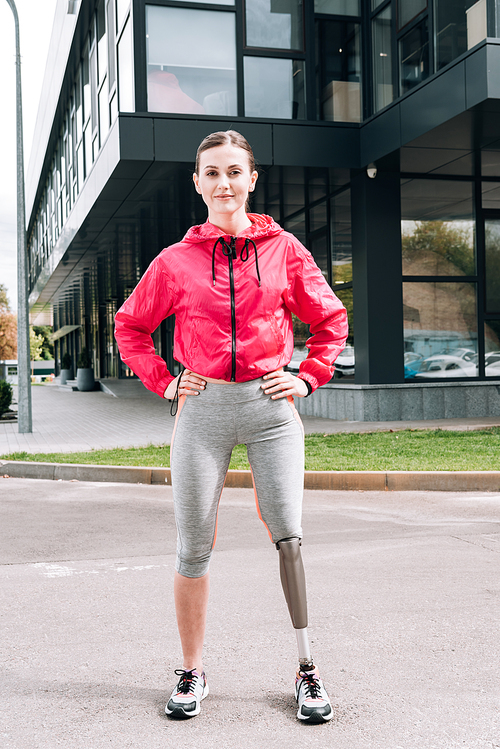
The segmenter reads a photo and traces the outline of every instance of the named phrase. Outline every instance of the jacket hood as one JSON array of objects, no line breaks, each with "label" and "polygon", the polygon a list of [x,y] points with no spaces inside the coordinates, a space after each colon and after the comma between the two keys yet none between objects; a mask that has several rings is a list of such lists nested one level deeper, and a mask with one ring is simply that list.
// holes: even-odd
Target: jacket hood
[{"label": "jacket hood", "polygon": [[[248,213],[247,214],[253,225],[242,232],[237,236],[245,239],[248,238],[253,240],[265,237],[274,236],[284,231],[269,215]],[[193,243],[198,243],[211,240],[215,241],[220,237],[225,237],[229,236],[216,226],[212,224],[208,220],[203,224],[194,226],[190,228],[184,237],[183,241]]]}]

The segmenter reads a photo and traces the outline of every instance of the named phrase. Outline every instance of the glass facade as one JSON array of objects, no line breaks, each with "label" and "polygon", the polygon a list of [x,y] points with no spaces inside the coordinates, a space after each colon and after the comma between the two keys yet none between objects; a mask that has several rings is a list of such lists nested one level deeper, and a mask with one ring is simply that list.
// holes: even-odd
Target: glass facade
[{"label": "glass facade", "polygon": [[439,70],[454,59],[479,42],[487,36],[487,7],[486,0],[436,0],[435,7],[436,29],[436,69]]},{"label": "glass facade", "polygon": [[413,28],[400,39],[399,44],[400,72],[400,93],[405,94],[424,80],[429,76],[429,46],[427,20],[424,20]]},{"label": "glass facade", "polygon": [[360,24],[350,22],[318,19],[316,23],[316,79],[317,83],[316,104],[318,119],[340,122],[361,122],[361,79]]},{"label": "glass facade", "polygon": [[415,179],[403,180],[401,189],[404,341],[405,345],[405,378],[419,380],[445,378],[477,377],[478,373],[477,355],[478,351],[477,281],[475,252],[476,236],[473,183],[464,181]]},{"label": "glass facade", "polygon": [[398,29],[401,29],[427,8],[427,0],[398,0],[397,5],[397,13]]},{"label": "glass facade", "polygon": [[274,0],[252,0],[245,3],[246,17],[246,45],[250,47],[295,50],[302,50],[304,46],[303,23],[303,9],[301,0],[289,0],[285,3]]},{"label": "glass facade", "polygon": [[264,117],[280,119],[305,119],[304,62],[285,59],[258,57],[244,57],[245,99],[245,116],[254,117]]},{"label": "glass facade", "polygon": [[375,113],[391,103],[394,97],[392,66],[392,13],[390,4],[372,20],[373,84],[373,106]]},{"label": "glass facade", "polygon": [[[316,120],[314,132],[327,138],[356,132],[355,124],[387,107],[482,40],[486,34],[486,0],[313,0],[147,0],[99,0],[87,30],[83,29],[58,116],[52,155],[48,153],[36,210],[31,219],[29,243],[31,289],[43,274],[50,276],[51,256],[119,113],[165,113],[171,120],[207,122],[226,117],[228,126],[237,129],[241,117],[293,123],[280,131],[310,134],[299,125]],[[500,376],[500,151],[493,126],[487,148],[480,155],[445,139],[437,146],[429,135],[429,148],[404,144],[404,151],[418,152],[401,183],[401,225],[403,313],[406,380]],[[311,250],[322,272],[347,308],[350,326],[349,346],[354,346],[350,170],[326,169],[318,157],[312,159],[313,167],[304,165],[308,148],[300,148],[281,162],[302,165],[263,167],[251,208],[271,215]],[[152,251],[125,232],[118,242],[121,253],[93,265],[78,298],[92,305],[91,329],[103,331],[103,337],[91,341],[104,377],[130,374],[119,362],[112,337],[113,314],[143,272]],[[204,207],[185,197],[192,186],[185,182],[186,164],[164,166],[168,188],[161,198],[162,210],[147,217],[159,230],[150,247],[174,240],[192,223],[205,218]],[[446,152],[436,178],[415,178],[414,164],[440,148]],[[62,299],[56,304],[58,321],[68,325],[79,319],[80,301],[68,306]],[[302,354],[308,331],[295,320],[296,343]],[[169,328],[155,334],[159,348],[169,355]],[[477,171],[444,171],[468,157]],[[117,286],[126,266],[127,282]],[[175,230],[167,226],[174,215]]]},{"label": "glass facade", "polygon": [[[235,18],[233,13],[185,8],[153,6],[146,6],[148,94],[148,111],[194,114],[212,114],[237,115],[236,94],[236,59]],[[213,44],[213,38],[224,38],[224,44]],[[188,28],[190,44],[186,44],[185,32]]]}]

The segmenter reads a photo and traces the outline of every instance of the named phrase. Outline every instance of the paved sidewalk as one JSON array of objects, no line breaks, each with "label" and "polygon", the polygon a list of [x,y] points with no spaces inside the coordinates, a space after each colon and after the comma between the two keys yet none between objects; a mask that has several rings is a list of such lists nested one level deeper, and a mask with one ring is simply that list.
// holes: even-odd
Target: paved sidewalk
[{"label": "paved sidewalk", "polygon": [[164,716],[164,706],[181,660],[172,595],[175,530],[171,487],[59,482],[0,478],[0,608],[2,749],[172,749],[176,747],[235,749],[492,749],[500,745],[498,666],[500,655],[498,620],[500,528],[500,495],[428,492],[305,492],[304,543],[312,649],[332,699],[334,718],[328,725],[303,726],[296,719],[293,683],[297,647],[279,582],[277,554],[257,517],[252,489],[224,489],[221,500],[217,543],[211,569],[211,590],[205,662],[211,691],[199,716],[189,721],[173,721]]},{"label": "paved sidewalk", "polygon": [[[107,392],[94,392],[84,393],[58,390],[56,386],[32,386],[33,414],[33,434],[19,434],[17,423],[0,423],[0,455],[21,451],[30,453],[87,451],[96,448],[133,447],[168,444],[171,438],[174,420],[170,415],[170,404],[144,388],[139,380],[105,380]],[[394,422],[348,422],[302,416],[306,433],[369,432],[382,430],[419,429],[434,428],[468,430],[500,425],[500,417]]]}]

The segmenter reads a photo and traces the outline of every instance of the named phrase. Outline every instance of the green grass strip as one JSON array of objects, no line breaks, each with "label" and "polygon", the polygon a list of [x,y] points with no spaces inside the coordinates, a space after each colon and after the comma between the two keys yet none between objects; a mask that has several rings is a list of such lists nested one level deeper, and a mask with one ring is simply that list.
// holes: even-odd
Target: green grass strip
[{"label": "green grass strip", "polygon": [[[407,430],[395,432],[376,432],[365,434],[350,433],[306,435],[306,470],[334,470],[353,471],[357,470],[460,471],[477,471],[500,470],[500,427],[474,431],[422,430]],[[142,466],[169,467],[170,463],[170,449],[168,445],[139,448],[112,449],[73,453],[43,453],[33,454],[22,452],[0,456],[5,460],[12,460],[103,465]],[[239,445],[233,450],[230,469],[249,469],[245,445]]]}]

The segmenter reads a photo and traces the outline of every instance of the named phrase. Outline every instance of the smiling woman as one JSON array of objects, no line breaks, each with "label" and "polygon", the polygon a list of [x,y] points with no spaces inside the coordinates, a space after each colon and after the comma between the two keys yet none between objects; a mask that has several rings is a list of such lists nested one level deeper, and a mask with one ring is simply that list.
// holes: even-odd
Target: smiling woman
[{"label": "smiling woman", "polygon": [[[140,376],[146,386],[179,406],[172,441],[172,482],[178,537],[178,547],[174,594],[184,661],[179,681],[166,705],[165,714],[181,718],[196,716],[208,689],[202,659],[208,601],[208,569],[216,538],[218,504],[233,448],[245,443],[253,473],[259,515],[279,553],[280,577],[297,639],[299,662],[295,687],[299,720],[314,723],[329,721],[334,714],[309,650],[305,580],[300,550],[305,436],[292,399],[305,397],[332,377],[332,364],[344,346],[347,335],[346,313],[310,254],[293,235],[283,231],[270,216],[246,212],[247,200],[258,179],[251,147],[241,134],[231,130],[207,135],[198,148],[193,181],[208,209],[208,222],[191,228],[182,240],[161,252],[117,314],[115,330],[123,361]],[[154,353],[150,334],[170,314],[176,314],[174,356],[185,368],[177,378],[170,374],[164,361]],[[293,313],[310,326],[309,355],[300,364],[297,376],[285,370],[293,354]]]}]

